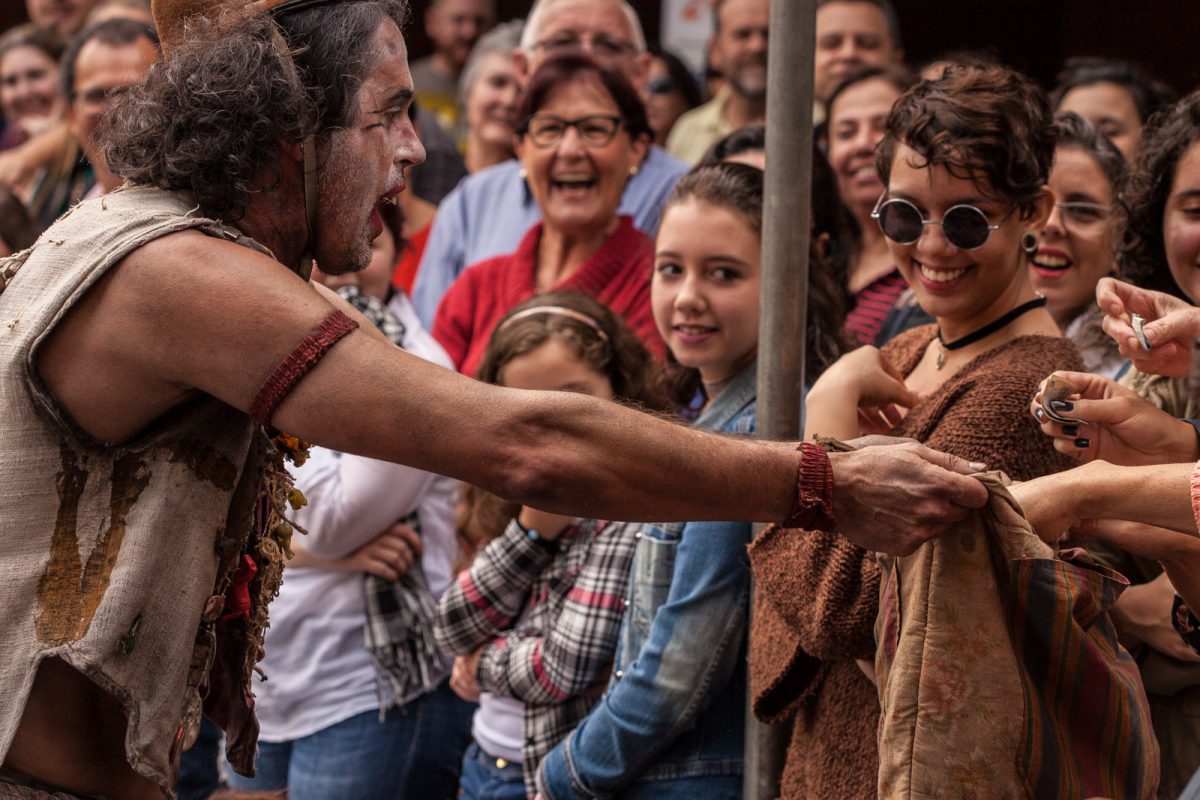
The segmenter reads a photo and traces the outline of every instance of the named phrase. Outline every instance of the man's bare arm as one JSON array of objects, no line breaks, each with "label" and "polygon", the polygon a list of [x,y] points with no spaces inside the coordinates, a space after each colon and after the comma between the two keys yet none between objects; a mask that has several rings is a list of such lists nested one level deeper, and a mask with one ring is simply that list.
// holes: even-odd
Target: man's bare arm
[{"label": "man's bare arm", "polygon": [[[411,356],[361,330],[341,340],[279,406],[271,421],[276,427],[333,449],[394,461],[466,480],[519,502],[548,510],[601,518],[780,520],[787,516],[795,499],[799,457],[792,445],[760,443],[694,431],[614,404],[566,393],[529,393],[484,385]],[[189,232],[162,238],[138,250],[95,287],[67,317],[43,351],[38,365],[50,386],[82,428],[107,441],[126,441],[193,391],[204,392],[246,411],[273,368],[334,309],[328,299],[274,261],[226,242]],[[888,549],[909,549],[929,535],[930,524],[964,512],[955,505],[980,505],[987,495],[978,484],[931,465],[913,447],[881,458],[898,469],[871,470],[872,475],[912,473],[905,485],[883,486],[856,479],[871,450],[834,457],[834,480],[856,494],[837,505],[850,536],[859,518],[876,520],[881,504],[919,505],[921,512],[905,532],[869,531],[887,537]]]}]

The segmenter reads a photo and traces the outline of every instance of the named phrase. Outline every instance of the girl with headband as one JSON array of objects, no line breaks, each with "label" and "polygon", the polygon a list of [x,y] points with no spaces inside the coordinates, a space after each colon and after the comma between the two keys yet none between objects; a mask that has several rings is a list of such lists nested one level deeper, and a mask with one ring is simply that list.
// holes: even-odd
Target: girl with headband
[{"label": "girl with headband", "polygon": [[[460,797],[469,800],[521,800],[534,794],[533,777],[540,759],[570,732],[598,699],[612,664],[638,526],[601,520],[564,517],[506,503],[473,487],[467,487],[460,511],[459,534],[476,556],[442,597],[434,632],[440,645],[456,658],[450,685],[463,698],[480,704],[472,729],[474,740],[463,760]],[[664,412],[670,407],[656,361],[614,313],[594,299],[578,293],[552,292],[521,303],[499,321],[484,353],[478,379],[518,390],[577,392]]]}]

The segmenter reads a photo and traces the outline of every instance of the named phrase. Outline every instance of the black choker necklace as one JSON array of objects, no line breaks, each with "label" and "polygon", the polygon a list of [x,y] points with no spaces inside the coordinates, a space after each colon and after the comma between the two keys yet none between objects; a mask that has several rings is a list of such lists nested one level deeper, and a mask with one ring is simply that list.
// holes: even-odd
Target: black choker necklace
[{"label": "black choker necklace", "polygon": [[1044,307],[1047,303],[1047,299],[1040,295],[1034,299],[1015,307],[1004,315],[990,323],[952,342],[947,342],[943,339],[940,326],[937,333],[937,338],[940,348],[936,361],[936,369],[941,370],[944,365],[946,352],[956,350],[974,343],[1005,327],[1024,314],[1032,310]]}]

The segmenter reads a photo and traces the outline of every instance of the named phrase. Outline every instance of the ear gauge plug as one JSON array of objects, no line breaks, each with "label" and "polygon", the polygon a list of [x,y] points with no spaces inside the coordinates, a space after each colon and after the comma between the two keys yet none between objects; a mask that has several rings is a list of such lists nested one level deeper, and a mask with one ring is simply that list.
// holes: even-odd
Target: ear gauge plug
[{"label": "ear gauge plug", "polygon": [[1038,242],[1037,236],[1033,232],[1027,231],[1021,237],[1020,242],[1020,246],[1027,255],[1031,255],[1037,250]]}]

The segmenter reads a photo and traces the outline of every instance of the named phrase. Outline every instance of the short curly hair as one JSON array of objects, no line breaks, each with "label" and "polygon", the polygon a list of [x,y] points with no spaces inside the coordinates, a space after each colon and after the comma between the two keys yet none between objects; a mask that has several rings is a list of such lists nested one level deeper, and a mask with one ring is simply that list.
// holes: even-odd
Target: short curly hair
[{"label": "short curly hair", "polygon": [[[126,95],[107,117],[100,133],[109,169],[132,183],[191,193],[203,213],[232,222],[240,218],[254,193],[260,191],[279,152],[279,141],[297,142],[312,134],[325,146],[330,133],[353,124],[357,115],[357,92],[378,55],[364,45],[386,18],[403,27],[409,16],[404,0],[352,0],[279,14],[275,19],[259,15],[227,30],[218,21],[196,18],[188,23],[188,44],[172,49],[169,58],[153,67],[145,80]],[[277,24],[290,50],[302,86],[297,87],[275,49],[271,27]]]},{"label": "short curly hair", "polygon": [[1033,82],[1016,71],[1000,65],[951,64],[937,80],[920,82],[898,99],[887,120],[885,136],[877,150],[877,167],[886,186],[899,147],[905,144],[925,160],[921,166],[943,165],[955,176],[988,186],[992,194],[1013,204],[1025,218],[1032,214],[1050,174],[1055,151],[1055,132],[1050,105],[1044,93]]},{"label": "short curly hair", "polygon": [[1122,278],[1142,287],[1171,294],[1193,302],[1200,298],[1189,298],[1173,279],[1166,261],[1163,222],[1166,204],[1175,180],[1177,166],[1184,155],[1200,138],[1200,89],[1181,99],[1175,104],[1153,116],[1145,128],[1135,167],[1129,174],[1120,210],[1124,227],[1123,245],[1118,255],[1118,264]]}]

